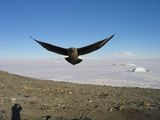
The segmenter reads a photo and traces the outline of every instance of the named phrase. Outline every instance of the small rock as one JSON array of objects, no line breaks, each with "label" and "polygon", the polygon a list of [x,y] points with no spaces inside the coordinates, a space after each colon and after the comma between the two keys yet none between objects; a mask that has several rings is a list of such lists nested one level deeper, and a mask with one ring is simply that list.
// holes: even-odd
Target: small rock
[{"label": "small rock", "polygon": [[98,98],[103,99],[109,96],[109,94],[105,92],[103,92],[99,94],[98,97]]},{"label": "small rock", "polygon": [[0,98],[0,104],[4,104],[5,99],[4,101],[3,97],[1,100]]},{"label": "small rock", "polygon": [[0,120],[5,120],[5,111],[4,110],[0,110]]},{"label": "small rock", "polygon": [[115,109],[112,107],[107,110],[110,112],[111,112]]},{"label": "small rock", "polygon": [[68,94],[72,94],[71,90],[69,93],[68,91]]},{"label": "small rock", "polygon": [[31,96],[29,95],[24,95],[25,98],[29,98]]},{"label": "small rock", "polygon": [[93,102],[92,101],[91,97],[89,100],[88,98],[89,103]]},{"label": "small rock", "polygon": [[62,107],[63,110],[66,110],[67,108],[64,104]]},{"label": "small rock", "polygon": [[95,108],[98,108],[98,105],[95,105]]},{"label": "small rock", "polygon": [[10,98],[11,102],[14,103],[16,102],[17,98]]},{"label": "small rock", "polygon": [[76,118],[70,120],[93,120],[91,118],[85,117],[79,117],[81,118]]},{"label": "small rock", "polygon": [[41,105],[40,109],[43,110],[50,110],[51,108],[51,107],[45,104]]},{"label": "small rock", "polygon": [[144,107],[148,107],[152,104],[150,102],[144,101],[143,103]]},{"label": "small rock", "polygon": [[49,115],[47,115],[46,118],[46,120],[51,120],[52,117]]},{"label": "small rock", "polygon": [[124,106],[120,106],[119,109],[121,112],[124,108]]}]

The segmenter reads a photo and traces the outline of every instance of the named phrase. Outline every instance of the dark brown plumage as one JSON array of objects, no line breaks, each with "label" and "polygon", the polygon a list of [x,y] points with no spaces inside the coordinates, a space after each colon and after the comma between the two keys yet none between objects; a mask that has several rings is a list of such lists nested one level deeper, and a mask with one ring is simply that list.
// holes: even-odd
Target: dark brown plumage
[{"label": "dark brown plumage", "polygon": [[82,60],[83,59],[79,59],[78,56],[87,54],[92,52],[102,47],[103,46],[110,40],[115,36],[113,35],[105,39],[90,45],[84,47],[78,48],[72,48],[74,47],[68,48],[64,48],[49,44],[50,43],[46,43],[35,39],[31,37],[31,38],[37,42],[42,46],[48,50],[52,52],[54,52],[62,55],[69,56],[65,58],[66,60],[67,61],[73,65],[80,63]]}]

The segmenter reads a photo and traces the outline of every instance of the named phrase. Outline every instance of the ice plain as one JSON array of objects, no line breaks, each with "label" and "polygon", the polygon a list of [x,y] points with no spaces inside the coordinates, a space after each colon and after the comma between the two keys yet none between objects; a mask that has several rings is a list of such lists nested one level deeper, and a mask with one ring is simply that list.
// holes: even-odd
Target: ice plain
[{"label": "ice plain", "polygon": [[[84,59],[82,63],[74,66],[68,63],[62,58],[54,58],[56,59],[40,60],[0,60],[0,69],[6,71],[16,74],[35,78],[48,80],[61,81],[76,83],[87,84],[106,85],[110,86],[131,87],[152,88],[156,89],[160,89],[160,58],[156,58],[134,59]],[[136,67],[142,67],[148,70],[150,71],[148,72],[131,72],[130,70],[135,68]]]}]

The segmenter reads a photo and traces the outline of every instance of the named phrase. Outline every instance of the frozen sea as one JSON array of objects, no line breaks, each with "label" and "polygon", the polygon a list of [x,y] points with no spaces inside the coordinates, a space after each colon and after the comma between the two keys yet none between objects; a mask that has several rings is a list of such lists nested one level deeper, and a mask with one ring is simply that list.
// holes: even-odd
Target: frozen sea
[{"label": "frozen sea", "polygon": [[[160,58],[144,59],[123,59],[119,60],[111,59],[103,59],[99,60],[89,59],[84,59],[83,62],[74,66],[66,62],[64,59],[58,58],[59,59],[41,60],[0,60],[0,70],[6,71],[12,73],[20,75],[25,76],[41,79],[58,81],[62,81],[75,83],[88,84],[104,85],[115,86],[134,87],[151,88],[160,89]],[[130,70],[136,67],[143,67],[150,71],[148,72],[131,72]]]}]

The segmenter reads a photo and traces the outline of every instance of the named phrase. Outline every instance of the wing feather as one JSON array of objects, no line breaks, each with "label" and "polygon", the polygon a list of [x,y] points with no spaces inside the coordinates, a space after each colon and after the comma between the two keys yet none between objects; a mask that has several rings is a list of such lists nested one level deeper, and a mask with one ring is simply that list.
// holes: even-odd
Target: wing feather
[{"label": "wing feather", "polygon": [[78,54],[81,55],[87,54],[92,52],[100,48],[105,45],[108,41],[114,37],[114,34],[108,38],[105,39],[90,45],[80,48],[78,48]]},{"label": "wing feather", "polygon": [[31,37],[31,38],[41,45],[43,47],[49,51],[57,53],[63,55],[67,55],[67,49],[65,48],[60,47],[47,43],[37,40]]}]

